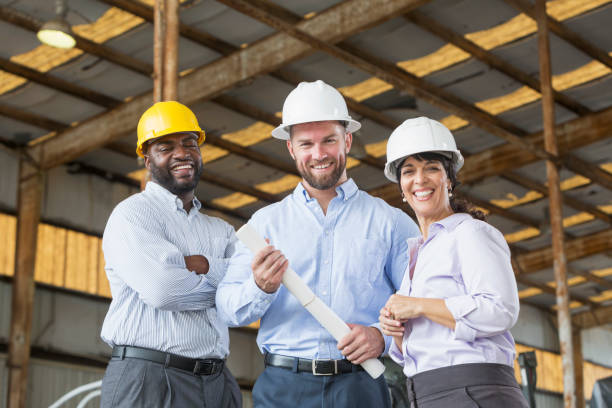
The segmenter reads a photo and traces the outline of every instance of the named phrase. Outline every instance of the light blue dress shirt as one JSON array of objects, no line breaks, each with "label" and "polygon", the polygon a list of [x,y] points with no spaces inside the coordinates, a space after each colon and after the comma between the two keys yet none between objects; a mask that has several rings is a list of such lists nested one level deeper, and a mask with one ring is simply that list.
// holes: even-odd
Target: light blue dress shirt
[{"label": "light blue dress shirt", "polygon": [[[389,297],[400,285],[407,263],[407,238],[419,235],[418,227],[405,213],[362,191],[350,179],[336,189],[337,195],[329,204],[325,215],[316,199],[311,198],[300,183],[291,195],[279,202],[266,207],[255,213],[249,222],[259,233],[284,253],[293,269],[325,304],[329,306],[346,322],[373,326],[378,320],[379,312]],[[343,359],[337,347],[337,342],[282,285],[274,294],[268,294],[259,289],[254,281],[251,266],[253,255],[244,245],[238,242],[235,255],[231,258],[227,274],[219,286],[216,299],[219,311],[231,326],[241,326],[262,318],[257,340],[260,350],[294,357],[326,359]],[[388,348],[391,339],[386,339]]]},{"label": "light blue dress shirt", "polygon": [[509,330],[516,322],[519,312],[519,302],[516,282],[510,260],[510,251],[502,234],[494,227],[460,212],[430,225],[428,240],[416,238],[409,241],[410,263],[398,294],[407,296],[444,299],[447,307],[456,321],[454,330],[423,317],[406,321],[401,351],[394,342],[389,355],[403,367],[405,375],[410,376],[424,371],[466,363],[497,363],[513,366],[515,354],[515,343]]},{"label": "light blue dress shirt", "polygon": [[[103,248],[107,273],[113,298],[102,328],[101,338],[110,345],[126,345],[143,347],[194,358],[225,358],[230,350],[227,326],[218,316],[215,305],[215,294],[218,284],[225,274],[229,257],[233,254],[236,239],[233,227],[222,220],[200,213],[201,204],[195,197],[189,214],[183,208],[183,203],[178,197],[154,182],[149,182],[143,192],[134,195],[121,202],[113,211],[107,223],[103,238]],[[189,255],[205,255],[211,267],[206,275],[199,275],[186,269],[184,257]]]}]

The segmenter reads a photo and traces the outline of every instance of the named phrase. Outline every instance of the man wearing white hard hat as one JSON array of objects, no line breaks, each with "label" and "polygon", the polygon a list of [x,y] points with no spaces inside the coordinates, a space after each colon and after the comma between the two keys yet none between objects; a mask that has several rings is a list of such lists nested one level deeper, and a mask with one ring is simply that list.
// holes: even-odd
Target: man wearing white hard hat
[{"label": "man wearing white hard hat", "polygon": [[407,390],[411,408],[482,407],[524,408],[528,406],[514,376],[515,345],[510,330],[518,318],[519,300],[508,246],[501,232],[484,221],[484,215],[466,202],[453,196],[457,182],[457,173],[463,165],[463,158],[450,131],[441,123],[424,117],[407,120],[393,132],[387,144],[386,178],[399,184],[403,200],[413,209],[423,235],[409,240],[410,264],[398,293],[391,296],[379,315],[382,331],[395,339],[389,354],[402,367],[407,379]]},{"label": "man wearing white hard hat", "polygon": [[[377,324],[379,310],[399,286],[407,263],[406,240],[419,234],[416,226],[405,213],[360,190],[346,172],[346,158],[352,143],[352,133],[360,128],[360,123],[350,117],[343,97],[336,89],[321,81],[302,83],[287,96],[283,108],[283,123],[272,132],[273,137],[284,140],[302,178],[295,190],[283,200],[257,211],[249,222],[271,244],[253,256],[245,246],[239,244],[217,293],[217,308],[230,325],[243,325],[261,319],[257,342],[265,360],[266,368],[254,386],[253,396],[255,407],[316,407],[327,406],[350,407],[383,407],[391,405],[384,377],[373,379],[358,365],[367,359],[379,357],[387,351],[392,339],[383,336]],[[351,331],[338,343],[280,283],[288,263],[320,299],[350,325]]]}]

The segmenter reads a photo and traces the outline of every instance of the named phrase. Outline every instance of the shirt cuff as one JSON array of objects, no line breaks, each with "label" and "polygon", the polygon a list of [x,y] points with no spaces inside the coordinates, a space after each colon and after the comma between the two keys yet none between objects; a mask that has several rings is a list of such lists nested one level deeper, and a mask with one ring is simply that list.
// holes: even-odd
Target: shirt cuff
[{"label": "shirt cuff", "polygon": [[392,341],[389,350],[389,356],[392,360],[398,364],[403,367],[405,363],[405,360],[402,352],[394,341]]},{"label": "shirt cuff", "polygon": [[251,299],[255,305],[260,305],[260,309],[265,311],[270,304],[275,299],[280,288],[275,292],[270,294],[265,292],[259,288],[255,282],[253,274],[252,273],[246,283],[244,294],[246,298]]},{"label": "shirt cuff", "polygon": [[454,336],[456,340],[474,341],[476,336],[476,330],[465,324],[464,319],[465,316],[477,308],[476,301],[469,295],[452,297],[445,299],[445,303],[455,320],[455,325]]},{"label": "shirt cuff", "polygon": [[210,258],[206,255],[209,265],[209,269],[208,273],[204,275],[208,281],[212,286],[216,288],[221,281],[225,275],[227,268],[227,260],[220,258]]}]

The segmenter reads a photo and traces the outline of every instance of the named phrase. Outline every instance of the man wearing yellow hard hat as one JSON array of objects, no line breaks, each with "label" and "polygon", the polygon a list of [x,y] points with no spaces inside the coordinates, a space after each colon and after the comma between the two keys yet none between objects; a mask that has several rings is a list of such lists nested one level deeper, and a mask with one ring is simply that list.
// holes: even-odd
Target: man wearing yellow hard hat
[{"label": "man wearing yellow hard hat", "polygon": [[101,407],[189,407],[193,406],[228,407],[241,406],[241,395],[237,383],[224,363],[229,351],[228,327],[216,316],[215,297],[217,286],[226,273],[227,259],[234,253],[235,236],[233,227],[220,219],[200,213],[201,204],[194,194],[203,166],[200,149],[205,137],[192,111],[177,101],[158,102],[143,114],[138,124],[137,154],[143,158],[152,178],[144,190],[119,203],[110,216],[103,237],[103,248],[107,273],[113,298],[102,328],[101,338],[114,349],[103,380]]}]

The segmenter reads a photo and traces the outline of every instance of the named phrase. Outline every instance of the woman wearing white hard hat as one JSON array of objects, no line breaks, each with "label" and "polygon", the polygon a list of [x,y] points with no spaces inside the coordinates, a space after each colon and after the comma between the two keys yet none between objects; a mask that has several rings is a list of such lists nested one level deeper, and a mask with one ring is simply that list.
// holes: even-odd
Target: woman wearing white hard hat
[{"label": "woman wearing white hard hat", "polygon": [[410,239],[409,246],[410,261],[399,291],[390,297],[380,314],[381,327],[384,333],[395,338],[389,354],[402,367],[406,377],[411,407],[425,408],[452,407],[528,407],[514,376],[515,343],[509,330],[517,321],[519,306],[517,288],[510,260],[510,251],[502,233],[484,221],[484,214],[452,196],[458,180],[456,176],[463,164],[463,159],[449,130],[439,122],[423,117],[407,120],[392,133],[387,145],[386,178],[399,184],[403,199],[415,212],[423,237]]}]

